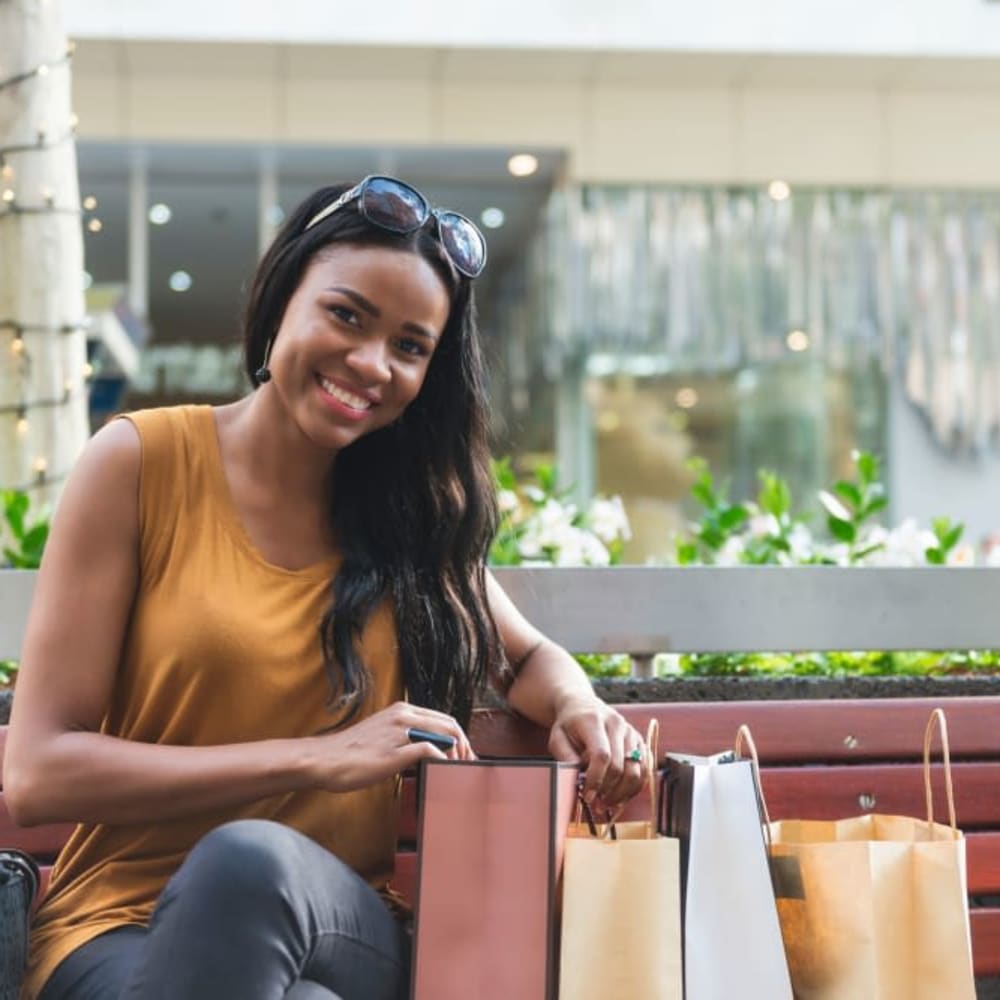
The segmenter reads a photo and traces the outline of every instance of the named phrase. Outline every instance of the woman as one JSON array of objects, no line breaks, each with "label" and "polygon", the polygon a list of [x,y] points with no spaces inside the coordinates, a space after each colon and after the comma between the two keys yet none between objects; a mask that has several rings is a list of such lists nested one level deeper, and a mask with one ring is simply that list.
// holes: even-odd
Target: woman
[{"label": "woman", "polygon": [[384,897],[395,846],[395,781],[400,772],[444,751],[409,737],[413,728],[454,737],[451,758],[473,758],[465,732],[477,686],[489,679],[523,715],[551,727],[552,754],[585,766],[587,795],[613,806],[643,787],[646,763],[638,734],[597,698],[572,659],[526,622],[483,566],[496,518],[486,439],[484,387],[471,284],[485,263],[485,243],[471,221],[430,208],[418,191],[390,178],[368,178],[351,189],[322,188],[292,214],[258,268],[244,322],[247,369],[256,391],[230,406],[150,410],[114,421],[95,435],[74,469],[54,522],[30,616],[6,754],[4,787],[11,813],[20,824],[78,821],[37,918],[25,995],[50,1000],[102,998],[391,998],[405,988],[407,940]]}]

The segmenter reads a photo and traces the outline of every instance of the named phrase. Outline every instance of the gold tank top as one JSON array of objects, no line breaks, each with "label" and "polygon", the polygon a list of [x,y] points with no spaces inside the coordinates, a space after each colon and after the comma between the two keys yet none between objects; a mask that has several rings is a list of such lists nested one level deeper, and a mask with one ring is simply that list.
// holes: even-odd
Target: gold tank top
[{"label": "gold tank top", "polygon": [[[317,627],[328,604],[336,557],[294,572],[268,563],[247,537],[231,499],[222,464],[212,409],[206,405],[141,411],[127,416],[140,433],[142,454],[139,496],[140,572],[135,603],[126,632],[112,700],[100,731],[129,740],[167,745],[216,745],[310,735],[335,721],[326,707],[330,687],[322,663]],[[58,963],[83,943],[119,925],[148,923],[158,895],[191,848],[206,832],[231,819],[250,818],[272,819],[304,832],[346,862],[377,888],[391,876],[396,838],[395,782],[391,780],[352,793],[296,792],[175,821],[127,826],[79,824],[58,857],[48,892],[34,922],[28,972],[22,997],[34,998]],[[373,678],[372,693],[357,717],[362,718],[401,699],[403,692],[391,610],[384,605],[372,618],[362,638],[362,656]]]}]

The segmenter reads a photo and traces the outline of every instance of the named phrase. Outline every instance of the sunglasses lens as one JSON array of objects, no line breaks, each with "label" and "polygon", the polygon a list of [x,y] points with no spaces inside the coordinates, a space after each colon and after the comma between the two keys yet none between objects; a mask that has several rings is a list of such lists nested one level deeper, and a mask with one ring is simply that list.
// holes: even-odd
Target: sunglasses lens
[{"label": "sunglasses lens", "polygon": [[469,277],[477,277],[485,267],[486,251],[484,238],[477,228],[465,217],[453,212],[442,212],[438,219],[440,236],[445,248],[458,270]]},{"label": "sunglasses lens", "polygon": [[397,232],[410,232],[422,226],[429,216],[429,208],[425,200],[418,192],[406,185],[392,179],[375,177],[369,180],[362,194],[362,212],[372,223]]}]

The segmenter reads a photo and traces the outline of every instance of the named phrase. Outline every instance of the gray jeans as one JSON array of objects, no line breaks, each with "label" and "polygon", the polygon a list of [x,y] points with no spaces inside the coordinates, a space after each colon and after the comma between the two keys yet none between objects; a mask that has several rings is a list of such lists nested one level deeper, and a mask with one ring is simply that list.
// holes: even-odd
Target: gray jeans
[{"label": "gray jeans", "polygon": [[40,1000],[360,1000],[398,1000],[406,995],[409,938],[377,894],[345,864],[307,837],[281,824],[253,819],[228,823],[209,833],[196,845],[162,893],[148,927],[130,926],[110,931],[77,949],[58,966],[41,993]]}]

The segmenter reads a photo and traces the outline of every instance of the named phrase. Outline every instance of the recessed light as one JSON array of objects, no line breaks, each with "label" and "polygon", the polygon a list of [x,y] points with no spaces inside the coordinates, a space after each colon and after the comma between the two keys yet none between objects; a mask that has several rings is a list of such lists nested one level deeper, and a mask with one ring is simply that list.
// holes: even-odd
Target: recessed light
[{"label": "recessed light", "polygon": [[524,177],[533,175],[538,169],[539,164],[537,157],[528,153],[514,154],[508,160],[507,167],[510,174],[516,177]]},{"label": "recessed light", "polygon": [[148,215],[149,221],[155,225],[165,225],[172,219],[172,211],[169,206],[163,203],[157,203],[150,207]]},{"label": "recessed light", "polygon": [[801,352],[808,349],[810,342],[808,334],[802,330],[797,329],[789,332],[786,338],[786,343],[789,349],[795,352]]},{"label": "recessed light", "polygon": [[92,218],[87,223],[87,227],[88,231],[95,234],[101,232],[103,228],[103,224],[99,218]]},{"label": "recessed light", "polygon": [[482,211],[481,216],[482,223],[486,228],[495,229],[502,227],[505,221],[505,215],[502,209],[495,207],[488,207]]},{"label": "recessed light", "polygon": [[676,405],[684,409],[690,409],[697,405],[699,397],[697,391],[691,387],[682,387],[677,392],[675,398]]},{"label": "recessed light", "polygon": [[183,270],[179,270],[172,273],[168,279],[169,287],[176,292],[186,292],[192,285],[192,278],[190,274]]},{"label": "recessed light", "polygon": [[785,181],[780,179],[776,179],[771,181],[768,187],[768,194],[771,199],[777,202],[781,202],[787,200],[791,194],[791,186]]},{"label": "recessed light", "polygon": [[98,201],[96,197],[92,195],[88,195],[83,199],[82,206],[87,211],[94,211],[98,206]]}]

